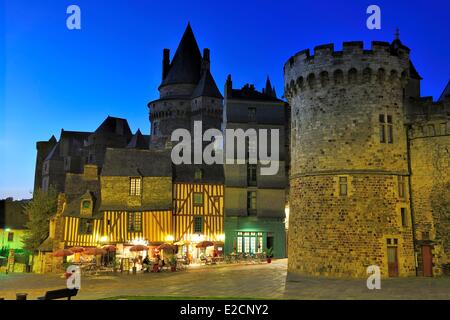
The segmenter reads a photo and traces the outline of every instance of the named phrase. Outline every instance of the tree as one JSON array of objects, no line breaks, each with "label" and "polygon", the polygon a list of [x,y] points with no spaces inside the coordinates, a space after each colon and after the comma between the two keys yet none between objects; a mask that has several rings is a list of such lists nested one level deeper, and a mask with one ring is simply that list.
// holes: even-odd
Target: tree
[{"label": "tree", "polygon": [[52,216],[56,214],[57,208],[57,200],[58,196],[56,191],[51,187],[46,193],[40,189],[36,190],[31,201],[25,205],[25,212],[28,217],[28,221],[26,225],[28,230],[24,240],[25,249],[31,252],[36,252],[41,244],[49,235],[49,221]]}]

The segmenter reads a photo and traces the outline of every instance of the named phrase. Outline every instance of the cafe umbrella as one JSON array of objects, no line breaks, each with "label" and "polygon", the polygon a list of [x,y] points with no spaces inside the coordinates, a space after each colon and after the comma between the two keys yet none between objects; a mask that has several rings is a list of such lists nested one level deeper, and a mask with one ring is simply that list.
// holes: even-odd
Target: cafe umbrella
[{"label": "cafe umbrella", "polygon": [[74,252],[68,249],[63,249],[59,250],[53,253],[53,256],[56,257],[64,257],[71,256],[75,253]]},{"label": "cafe umbrella", "polygon": [[203,241],[199,243],[196,246],[196,248],[205,248],[209,247],[214,246],[214,243],[210,241]]}]

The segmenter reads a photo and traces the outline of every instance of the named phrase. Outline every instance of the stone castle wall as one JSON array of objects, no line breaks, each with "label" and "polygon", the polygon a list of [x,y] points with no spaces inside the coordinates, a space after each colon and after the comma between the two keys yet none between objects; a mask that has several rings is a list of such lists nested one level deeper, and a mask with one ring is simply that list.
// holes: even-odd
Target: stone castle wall
[{"label": "stone castle wall", "polygon": [[[393,56],[389,43],[372,43],[372,50],[364,50],[361,42],[344,43],[342,52],[335,52],[332,45],[316,47],[314,56],[310,55],[308,50],[300,52],[289,60],[285,66],[286,95],[292,108],[290,217],[289,236],[289,272],[334,276],[366,277],[366,266],[378,264],[384,277],[388,275],[387,256],[387,243],[396,244],[398,255],[398,272],[401,277],[415,274],[414,255],[411,222],[406,226],[402,225],[400,207],[410,212],[409,200],[398,195],[398,177],[408,177],[407,141],[404,125],[403,91],[409,72],[409,49],[401,46]],[[386,143],[380,143],[380,114],[384,117]],[[347,178],[347,195],[339,195],[339,178]],[[387,116],[391,119],[393,143],[387,141]]]},{"label": "stone castle wall", "polygon": [[422,273],[420,244],[426,244],[433,243],[433,272],[437,275],[442,272],[442,264],[450,263],[450,244],[448,240],[443,242],[442,235],[443,231],[450,229],[450,123],[448,115],[443,114],[420,119],[416,119],[410,131],[411,174],[413,205],[416,224],[415,232],[418,243],[419,273]]}]

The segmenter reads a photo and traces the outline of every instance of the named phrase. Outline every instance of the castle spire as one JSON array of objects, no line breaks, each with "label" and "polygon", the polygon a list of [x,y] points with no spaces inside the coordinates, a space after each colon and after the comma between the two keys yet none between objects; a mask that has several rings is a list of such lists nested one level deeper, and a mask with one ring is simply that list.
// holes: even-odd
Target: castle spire
[{"label": "castle spire", "polygon": [[267,76],[266,85],[264,90],[262,91],[267,95],[272,97],[276,97],[274,95],[274,91],[272,86],[271,83],[269,76]]},{"label": "castle spire", "polygon": [[396,29],[395,36],[395,40],[400,40],[400,34],[398,26]]}]

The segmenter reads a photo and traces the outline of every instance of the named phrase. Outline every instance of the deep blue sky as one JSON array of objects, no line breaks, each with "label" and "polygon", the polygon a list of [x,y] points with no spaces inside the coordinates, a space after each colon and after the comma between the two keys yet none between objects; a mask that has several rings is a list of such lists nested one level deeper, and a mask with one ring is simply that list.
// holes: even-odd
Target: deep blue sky
[{"label": "deep blue sky", "polygon": [[[391,41],[396,27],[400,28],[401,40],[412,49],[413,61],[423,78],[422,95],[431,95],[437,98],[450,77],[450,5],[448,0],[410,1],[348,1],[300,1],[264,0],[210,1],[78,0],[0,0],[0,171],[0,197],[28,198],[33,187],[35,159],[35,141],[48,140],[53,133],[58,139],[61,128],[68,130],[94,131],[107,115],[127,118],[133,131],[140,127],[144,133],[149,133],[147,102],[157,97],[161,74],[162,48],[170,48],[173,54],[188,21],[190,21],[201,49],[208,46],[211,50],[212,72],[221,91],[227,74],[232,73],[235,87],[250,82],[261,88],[269,74],[280,95],[283,87],[283,65],[290,56],[303,49],[331,42],[340,50],[343,41],[363,40],[368,47],[371,40]],[[66,8],[72,4],[80,5],[82,12],[82,31],[69,31],[66,27]],[[366,29],[366,8],[371,4],[380,5],[382,12],[382,29],[377,32]]]}]

